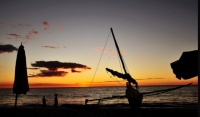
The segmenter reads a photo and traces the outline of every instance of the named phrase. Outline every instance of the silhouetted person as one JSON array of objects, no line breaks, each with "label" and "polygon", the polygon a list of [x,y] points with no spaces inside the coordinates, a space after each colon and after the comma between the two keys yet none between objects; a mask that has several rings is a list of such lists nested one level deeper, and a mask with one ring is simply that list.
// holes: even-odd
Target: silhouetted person
[{"label": "silhouetted person", "polygon": [[127,87],[126,92],[126,97],[128,100],[129,104],[131,108],[132,109],[136,110],[140,109],[141,104],[143,96],[142,97],[142,93],[141,95],[137,90],[133,89],[130,83],[128,81],[126,84]]},{"label": "silhouetted person", "polygon": [[87,104],[88,100],[87,98],[85,101],[85,106]]},{"label": "silhouetted person", "polygon": [[55,94],[54,103],[54,107],[57,107],[58,105],[58,100],[57,95],[59,94]]},{"label": "silhouetted person", "polygon": [[43,107],[46,107],[46,103],[47,99],[46,101],[45,97],[44,95],[42,99]]}]

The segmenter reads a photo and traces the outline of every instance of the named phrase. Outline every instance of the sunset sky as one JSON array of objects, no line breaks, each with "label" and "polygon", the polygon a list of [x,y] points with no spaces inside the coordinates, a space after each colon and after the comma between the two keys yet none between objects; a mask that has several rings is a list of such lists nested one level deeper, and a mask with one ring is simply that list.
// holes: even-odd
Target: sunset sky
[{"label": "sunset sky", "polygon": [[[198,49],[198,0],[106,0],[33,0],[29,1],[23,0],[5,0],[0,2],[0,88],[12,88],[14,80],[15,65],[18,47],[23,43],[26,54],[26,61],[27,65],[29,86],[30,88],[49,87],[76,87],[97,86],[124,86],[126,81],[113,76],[104,69],[109,68],[122,73],[116,49],[110,29],[112,27],[121,52],[129,72],[134,79],[136,79],[140,86],[155,85],[178,85],[190,83],[198,84],[198,76],[188,80],[181,80],[177,79],[169,65],[180,58],[182,52],[196,50]],[[106,43],[108,37],[108,42]]]}]

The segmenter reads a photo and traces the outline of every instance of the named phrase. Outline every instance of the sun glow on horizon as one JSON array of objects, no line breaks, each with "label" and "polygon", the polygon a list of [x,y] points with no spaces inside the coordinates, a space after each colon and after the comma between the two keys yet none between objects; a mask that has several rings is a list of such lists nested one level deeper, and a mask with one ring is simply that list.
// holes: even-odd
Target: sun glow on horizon
[{"label": "sun glow on horizon", "polygon": [[[91,82],[93,83],[89,82],[75,83],[65,83],[67,84],[63,83],[30,83],[29,81],[29,88],[62,88],[67,87],[65,88],[70,87],[99,87],[116,86],[124,86],[126,85],[126,81],[124,80],[117,82]],[[180,80],[176,79],[168,81],[163,81],[162,83],[162,80],[158,81],[154,80],[148,81],[141,81],[143,80],[139,81],[138,79],[139,86],[158,86],[175,85],[184,85],[190,83],[192,83],[192,85],[198,85],[198,77],[194,77],[194,78],[187,80]],[[1,89],[6,88],[11,88],[13,87],[13,83],[6,82],[8,83],[1,83],[0,86]],[[134,86],[133,84],[132,86]]]}]

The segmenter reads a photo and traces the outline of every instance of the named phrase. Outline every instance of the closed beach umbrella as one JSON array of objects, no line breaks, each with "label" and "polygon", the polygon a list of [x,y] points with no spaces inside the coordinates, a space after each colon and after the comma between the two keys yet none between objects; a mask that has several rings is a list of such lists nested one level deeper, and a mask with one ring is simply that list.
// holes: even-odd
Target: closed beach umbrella
[{"label": "closed beach umbrella", "polygon": [[16,109],[18,94],[26,94],[29,89],[28,79],[27,74],[26,59],[25,53],[24,46],[21,44],[18,50],[16,61],[15,72],[15,77],[13,87],[13,93],[16,94],[15,103],[15,107]]},{"label": "closed beach umbrella", "polygon": [[172,69],[173,69],[173,72],[179,80],[180,79],[182,78],[186,80],[187,79],[194,78],[192,77],[198,76],[198,50],[195,50],[191,51],[183,52],[179,60],[176,61],[170,64]]}]

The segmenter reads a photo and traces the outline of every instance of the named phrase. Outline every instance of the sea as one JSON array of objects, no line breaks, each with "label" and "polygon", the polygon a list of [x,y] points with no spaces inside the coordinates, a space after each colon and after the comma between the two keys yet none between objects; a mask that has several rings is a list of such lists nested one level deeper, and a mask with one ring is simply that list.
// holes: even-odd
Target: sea
[{"label": "sea", "polygon": [[[60,106],[64,104],[79,104],[84,105],[86,99],[97,99],[115,96],[121,96],[125,95],[125,93],[126,87],[77,87],[75,88],[32,88],[28,91],[26,95],[22,94],[19,95],[17,101],[17,106],[34,105],[42,105],[42,100],[43,96],[45,96],[47,100],[47,106],[53,106],[54,102],[54,94],[58,94],[58,106]],[[149,104],[188,104],[198,105],[198,85],[191,85],[193,86],[188,86],[178,89],[163,93],[156,95],[146,96],[144,95],[142,102],[142,103]],[[0,89],[0,107],[5,107],[14,106],[15,102],[15,98],[16,94],[13,94],[13,90],[11,89]],[[158,90],[162,90],[176,87],[178,86],[141,86],[139,90],[140,92],[141,93],[146,92],[150,92]],[[126,98],[119,98],[115,99],[101,100],[100,104],[102,105],[111,104],[128,104],[128,102]],[[98,103],[98,99],[97,101],[89,101],[88,104],[93,104]]]}]

